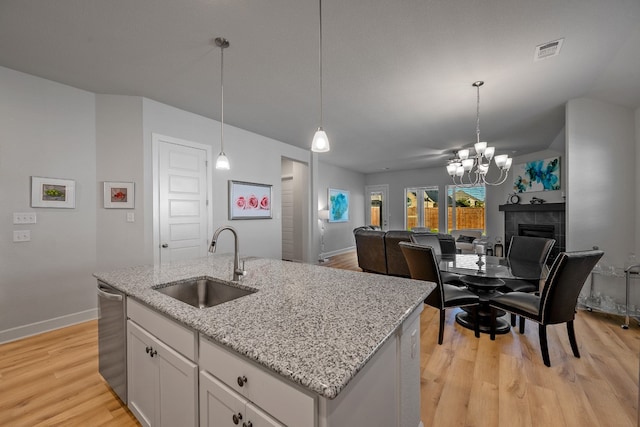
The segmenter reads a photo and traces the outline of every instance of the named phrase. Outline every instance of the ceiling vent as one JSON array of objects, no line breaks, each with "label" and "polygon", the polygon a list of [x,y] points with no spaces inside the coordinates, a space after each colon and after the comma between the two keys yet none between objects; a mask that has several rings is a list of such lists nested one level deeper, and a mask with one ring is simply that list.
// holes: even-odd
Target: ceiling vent
[{"label": "ceiling vent", "polygon": [[564,39],[562,38],[557,40],[549,42],[536,46],[534,54],[534,61],[538,61],[552,57],[557,56],[560,52]]}]

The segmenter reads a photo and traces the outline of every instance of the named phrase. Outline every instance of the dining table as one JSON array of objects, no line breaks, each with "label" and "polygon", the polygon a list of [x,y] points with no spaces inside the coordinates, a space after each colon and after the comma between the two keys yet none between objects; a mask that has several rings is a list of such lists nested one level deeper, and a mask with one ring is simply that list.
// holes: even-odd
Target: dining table
[{"label": "dining table", "polygon": [[[546,277],[548,269],[545,265],[541,263],[512,260],[506,258],[479,254],[453,254],[449,255],[442,255],[439,260],[439,268],[441,272],[454,273],[460,275],[460,281],[472,292],[479,296],[480,300],[477,313],[480,332],[489,333],[491,328],[491,311],[489,305],[489,301],[492,297],[503,294],[499,289],[505,284],[504,279],[513,280],[540,281]],[[465,327],[474,330],[476,319],[473,310],[466,307],[456,314],[456,322]],[[496,333],[503,334],[510,330],[510,323],[501,317],[507,313],[498,311],[496,322]]]}]

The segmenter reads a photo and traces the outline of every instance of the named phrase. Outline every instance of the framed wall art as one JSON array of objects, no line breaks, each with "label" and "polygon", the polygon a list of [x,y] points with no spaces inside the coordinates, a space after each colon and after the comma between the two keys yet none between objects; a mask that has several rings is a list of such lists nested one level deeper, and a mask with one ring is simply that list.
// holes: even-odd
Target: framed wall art
[{"label": "framed wall art", "polygon": [[335,189],[329,188],[328,191],[329,217],[328,221],[331,223],[336,222],[349,222],[349,192],[345,190]]},{"label": "framed wall art", "polygon": [[135,206],[135,188],[133,182],[110,182],[104,181],[104,208],[118,209],[133,209]]},{"label": "framed wall art", "polygon": [[550,159],[537,160],[516,165],[513,171],[514,181],[514,189],[517,193],[545,191],[560,190],[561,186],[560,177],[560,157],[548,158]]},{"label": "framed wall art", "polygon": [[75,180],[50,178],[31,176],[31,207],[56,208],[75,208]]},{"label": "framed wall art", "polygon": [[272,198],[272,185],[229,180],[229,220],[244,219],[268,219],[272,218],[272,208],[271,204]]}]

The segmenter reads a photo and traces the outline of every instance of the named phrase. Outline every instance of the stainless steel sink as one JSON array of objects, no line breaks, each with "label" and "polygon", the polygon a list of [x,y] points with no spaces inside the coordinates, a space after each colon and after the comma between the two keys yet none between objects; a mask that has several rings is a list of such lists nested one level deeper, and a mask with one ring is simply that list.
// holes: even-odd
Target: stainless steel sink
[{"label": "stainless steel sink", "polygon": [[215,306],[247,295],[257,291],[236,287],[228,284],[222,281],[211,278],[194,278],[157,286],[153,288],[155,290],[183,302],[198,308],[203,308]]}]

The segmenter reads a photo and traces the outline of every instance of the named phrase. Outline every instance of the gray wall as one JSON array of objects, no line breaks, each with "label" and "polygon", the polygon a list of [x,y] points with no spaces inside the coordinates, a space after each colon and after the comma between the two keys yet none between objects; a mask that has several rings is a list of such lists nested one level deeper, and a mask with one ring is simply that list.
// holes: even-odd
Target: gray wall
[{"label": "gray wall", "polygon": [[[0,67],[0,176],[2,200],[0,207],[2,237],[0,244],[0,342],[39,332],[38,322],[48,321],[53,327],[94,317],[96,304],[95,281],[91,276],[96,267],[96,150],[95,95],[91,93]],[[76,180],[76,209],[30,208],[31,176],[59,178]],[[36,212],[37,224],[13,225],[13,212]],[[31,230],[31,242],[13,243],[13,230]]]},{"label": "gray wall", "polygon": [[636,251],[636,213],[637,187],[633,188],[636,179],[637,126],[633,110],[590,99],[581,98],[569,101],[566,108],[568,178],[571,183],[567,193],[567,250],[588,249],[596,245],[605,251],[604,263],[623,267],[629,253]]},{"label": "gray wall", "polygon": [[[29,75],[0,67],[0,164],[3,202],[0,206],[1,229],[4,236],[0,246],[0,343],[93,318],[97,316],[94,271],[153,262],[153,234],[151,158],[151,133],[157,133],[212,146],[215,154],[219,151],[220,126],[218,122],[143,98],[95,94]],[[303,196],[310,206],[300,216],[306,220],[303,232],[307,247],[305,257],[316,260],[319,231],[309,225],[311,217],[316,222],[311,206],[317,207],[314,178],[317,173],[317,159],[309,151],[230,126],[225,126],[225,148],[233,166],[230,172],[214,172],[213,226],[231,223],[227,218],[227,181],[231,179],[272,184],[274,218],[270,220],[232,221],[241,236],[242,254],[281,258],[280,195],[281,157],[313,165]],[[30,176],[74,179],[76,183],[76,209],[30,208]],[[127,210],[103,209],[103,181],[134,181],[136,194],[135,223],[126,222]],[[37,224],[13,225],[13,212],[36,212]],[[32,241],[23,243],[12,243],[13,230],[31,229]],[[221,240],[221,252],[232,251],[232,239]]]},{"label": "gray wall", "polygon": [[[407,170],[369,174],[365,176],[366,185],[374,185],[389,184],[389,229],[404,229],[404,205],[405,207],[404,189],[409,187],[424,186],[439,186],[439,204],[443,207],[446,203],[446,187],[452,183],[451,179],[443,166],[441,167]],[[486,197],[486,234],[493,240],[497,237],[504,238],[504,213],[499,211],[499,205],[504,204],[509,194],[513,193],[513,171],[510,171],[507,181],[499,186],[487,186]],[[564,138],[562,133],[551,145],[553,149],[534,153],[514,158],[513,165],[532,160],[560,156],[562,161],[562,172],[561,181],[563,190],[531,193],[522,194],[522,203],[527,203],[534,196],[544,199],[548,202],[562,202],[562,194],[567,183],[564,164]],[[444,231],[446,218],[441,215],[439,228]]]},{"label": "gray wall", "polygon": [[[225,124],[225,152],[231,163],[231,169],[227,171],[213,170],[213,222],[214,228],[224,225],[231,225],[239,231],[242,256],[250,255],[281,259],[281,157],[285,157],[305,163],[310,161],[310,152],[266,137]],[[214,162],[220,149],[220,123],[216,121],[144,98],[143,103],[144,178],[143,190],[145,206],[151,207],[153,184],[151,178],[152,169],[151,160],[151,140],[154,133],[213,146]],[[228,179],[273,185],[273,218],[260,220],[239,220],[229,221],[228,216]],[[151,209],[144,212],[145,228],[145,248],[153,248],[153,219]],[[221,235],[219,252],[228,252],[233,250],[233,241],[229,233]]]},{"label": "gray wall", "polygon": [[[148,263],[150,259],[145,248],[144,234],[145,228],[144,214],[145,210],[142,195],[144,178],[142,166],[143,162],[142,135],[142,98],[111,95],[96,95],[96,138],[97,146],[96,155],[97,175],[96,190],[98,195],[96,205],[97,233],[97,266],[99,270],[104,270]],[[104,209],[103,190],[103,181],[115,181],[134,182],[136,199],[134,209]],[[134,213],[135,222],[126,222],[126,215],[130,212]]]},{"label": "gray wall", "polygon": [[[419,186],[437,186],[440,188],[439,199],[439,204],[442,206],[446,204],[446,197],[444,193],[445,185],[451,184],[451,179],[447,174],[443,166],[442,168],[434,168],[414,169],[403,171],[383,172],[366,175],[366,185],[377,185],[388,184],[389,188],[388,200],[389,220],[389,230],[400,230],[404,229],[404,220],[406,200],[404,194],[405,188]],[[440,229],[444,229],[445,219],[440,217]]]},{"label": "gray wall", "polygon": [[[328,189],[332,188],[350,191],[349,222],[329,223],[324,220],[324,252],[320,256],[329,256],[344,252],[355,247],[355,240],[353,236],[353,229],[365,224],[364,193],[365,179],[363,174],[343,169],[320,161],[318,173],[318,192],[317,196],[318,210],[328,209]],[[319,230],[320,223],[316,220]]]}]

